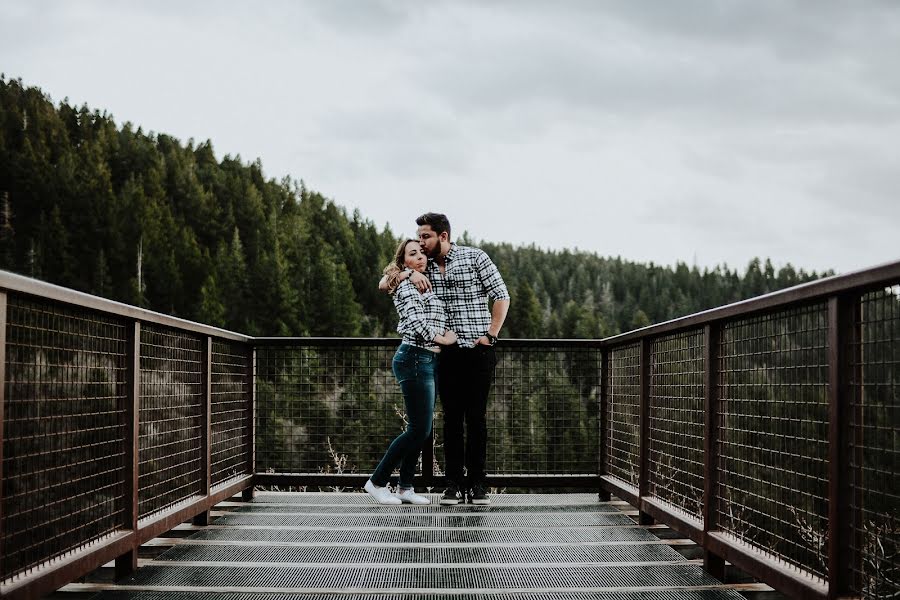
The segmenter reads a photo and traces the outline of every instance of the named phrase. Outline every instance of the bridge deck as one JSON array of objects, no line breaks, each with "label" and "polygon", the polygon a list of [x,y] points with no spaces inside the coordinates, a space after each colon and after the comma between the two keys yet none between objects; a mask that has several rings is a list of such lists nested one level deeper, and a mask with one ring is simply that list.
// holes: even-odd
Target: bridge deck
[{"label": "bridge deck", "polygon": [[330,597],[362,599],[399,596],[429,598],[536,599],[629,598],[677,600],[741,600],[735,587],[725,586],[704,572],[699,560],[687,560],[669,541],[661,539],[622,511],[621,503],[600,503],[595,494],[494,494],[492,506],[380,506],[361,493],[261,493],[250,503],[227,502],[212,514],[217,518],[188,537],[171,541],[172,546],[153,560],[143,560],[134,576],[117,584],[71,584],[63,590],[73,592],[99,591],[98,600],[185,600],[213,595],[224,600]]}]

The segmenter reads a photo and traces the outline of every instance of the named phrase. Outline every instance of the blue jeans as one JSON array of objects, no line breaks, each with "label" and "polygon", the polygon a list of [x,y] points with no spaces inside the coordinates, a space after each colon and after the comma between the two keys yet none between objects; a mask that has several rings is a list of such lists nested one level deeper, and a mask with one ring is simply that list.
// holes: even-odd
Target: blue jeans
[{"label": "blue jeans", "polygon": [[384,486],[388,484],[391,475],[395,468],[400,465],[399,488],[411,490],[420,453],[423,445],[431,433],[436,392],[435,378],[439,355],[431,351],[406,344],[401,344],[392,361],[393,372],[399,383],[403,394],[408,423],[406,430],[391,443],[385,455],[370,478],[375,485]]}]

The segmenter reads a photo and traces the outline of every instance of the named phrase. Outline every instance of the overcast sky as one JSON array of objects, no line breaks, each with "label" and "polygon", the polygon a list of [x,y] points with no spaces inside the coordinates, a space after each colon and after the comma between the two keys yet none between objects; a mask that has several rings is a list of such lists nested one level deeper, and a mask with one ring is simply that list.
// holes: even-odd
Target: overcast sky
[{"label": "overcast sky", "polygon": [[249,2],[0,0],[0,71],[52,96],[110,112],[120,125],[126,121],[183,139],[211,140],[218,157],[239,154],[246,161],[261,158],[267,177],[293,176],[343,206],[401,235],[414,233],[414,217],[425,211],[447,212],[456,233],[497,242],[580,249],[640,261],[743,267],[755,255],[809,269],[845,272],[900,258],[900,1],[681,0],[635,1],[281,1]]}]

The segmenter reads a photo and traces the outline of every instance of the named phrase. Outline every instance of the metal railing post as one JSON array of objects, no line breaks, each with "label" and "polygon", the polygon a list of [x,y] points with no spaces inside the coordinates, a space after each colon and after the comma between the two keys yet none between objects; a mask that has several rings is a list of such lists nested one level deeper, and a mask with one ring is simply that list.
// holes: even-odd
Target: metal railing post
[{"label": "metal railing post", "polygon": [[[202,495],[208,497],[211,491],[212,451],[212,443],[211,439],[212,431],[212,372],[212,358],[213,340],[211,336],[206,336],[206,348],[205,355],[201,369],[202,373],[201,377],[204,400],[202,417],[203,431],[200,442]],[[198,525],[209,525],[209,509],[193,517],[193,524]]]},{"label": "metal railing post", "polygon": [[827,562],[828,598],[835,598],[849,593],[852,583],[853,567],[849,549],[852,533],[852,520],[850,514],[851,477],[850,468],[850,393],[849,389],[853,330],[856,325],[859,297],[843,295],[830,298],[828,302],[828,357],[829,379],[828,391],[829,409],[829,470],[828,497],[829,501]]},{"label": "metal railing post", "polygon": [[[604,347],[601,351],[599,416],[598,420],[599,432],[598,465],[598,477],[603,477],[606,473],[607,447],[608,425],[608,383],[609,361],[609,350]],[[599,492],[599,500],[605,502],[611,500],[611,494],[608,490],[601,486]]]},{"label": "metal railing post", "polygon": [[704,546],[703,555],[704,567],[711,575],[724,582],[725,578],[725,559],[709,551],[706,539],[709,533],[716,529],[717,479],[719,428],[719,398],[718,389],[719,367],[719,347],[721,332],[721,325],[715,322],[705,326],[705,346],[704,351],[705,373],[704,383],[705,405],[704,434],[704,475],[703,518]]},{"label": "metal railing post", "polygon": [[[139,321],[135,321],[128,331],[126,342],[126,366],[125,381],[126,385],[125,416],[124,492],[127,504],[125,508],[123,527],[137,533],[139,514],[139,445],[140,387],[140,357],[141,325]],[[137,568],[138,551],[136,542],[128,552],[115,559],[115,579],[119,580],[132,574]]]},{"label": "metal railing post", "polygon": [[639,525],[649,525],[654,523],[652,516],[640,509],[642,499],[649,495],[650,430],[650,386],[651,370],[650,366],[652,338],[645,337],[640,340],[640,370],[639,443],[638,499],[639,515]]},{"label": "metal railing post", "polygon": [[[248,437],[247,444],[247,460],[248,468],[255,481],[256,478],[255,449],[256,438],[255,431],[256,418],[255,420],[256,406],[256,382],[257,354],[255,346],[250,345],[247,357],[247,364],[248,370],[246,380],[247,426]],[[242,500],[249,501],[253,499],[255,487],[252,483],[242,491]]]}]

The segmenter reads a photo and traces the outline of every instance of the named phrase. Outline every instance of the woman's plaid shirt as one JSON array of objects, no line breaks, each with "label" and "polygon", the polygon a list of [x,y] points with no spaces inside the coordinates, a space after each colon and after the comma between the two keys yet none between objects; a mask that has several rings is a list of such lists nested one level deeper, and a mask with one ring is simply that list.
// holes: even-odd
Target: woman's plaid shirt
[{"label": "woman's plaid shirt", "polygon": [[446,306],[450,329],[456,332],[459,346],[470,348],[475,346],[475,341],[487,332],[491,322],[491,315],[488,309],[487,299],[498,300],[510,300],[507,288],[497,268],[486,253],[480,249],[452,244],[449,252],[445,258],[445,271],[443,275],[434,260],[429,260],[426,273],[432,284],[434,290]]},{"label": "woman's plaid shirt", "polygon": [[447,315],[444,304],[434,292],[428,292],[421,294],[407,278],[399,284],[393,295],[394,304],[400,318],[397,330],[403,337],[403,343],[432,350],[438,347],[433,341],[435,335],[442,334],[447,330]]}]

